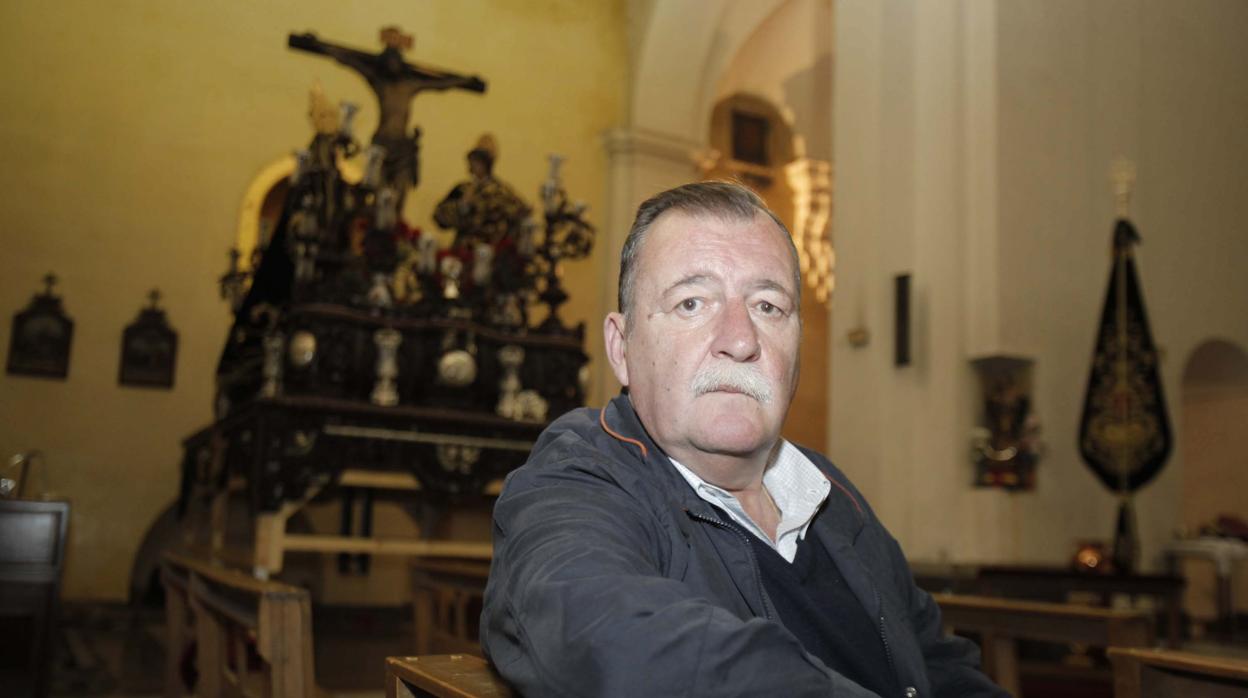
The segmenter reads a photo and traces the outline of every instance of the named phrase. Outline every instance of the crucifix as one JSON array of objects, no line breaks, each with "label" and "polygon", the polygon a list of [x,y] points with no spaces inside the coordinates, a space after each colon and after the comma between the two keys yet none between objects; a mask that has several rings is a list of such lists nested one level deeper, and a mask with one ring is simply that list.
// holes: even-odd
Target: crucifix
[{"label": "crucifix", "polygon": [[400,199],[419,182],[419,128],[407,133],[411,101],[422,91],[458,89],[479,93],[485,93],[486,83],[476,76],[467,76],[404,61],[401,51],[411,49],[413,36],[402,33],[396,26],[382,28],[379,36],[385,48],[376,54],[322,41],[314,33],[290,34],[287,40],[290,48],[331,57],[341,64],[359,73],[374,91],[379,107],[379,123],[371,142],[386,149],[381,172],[386,185],[392,188]]},{"label": "crucifix", "polygon": [[1121,157],[1114,160],[1110,169],[1110,178],[1113,185],[1117,217],[1124,219],[1128,217],[1130,201],[1137,174],[1135,163],[1130,160]]}]

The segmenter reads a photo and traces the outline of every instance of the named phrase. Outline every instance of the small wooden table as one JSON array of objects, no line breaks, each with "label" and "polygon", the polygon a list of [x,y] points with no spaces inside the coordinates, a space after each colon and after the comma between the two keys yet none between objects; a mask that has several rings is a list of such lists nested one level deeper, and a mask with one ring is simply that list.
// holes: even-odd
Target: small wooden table
[{"label": "small wooden table", "polygon": [[1111,648],[1108,654],[1114,666],[1115,697],[1120,698],[1185,698],[1189,697],[1214,698],[1248,698],[1248,660],[1203,655],[1165,650]]},{"label": "small wooden table", "polygon": [[475,656],[454,654],[411,657],[389,657],[386,661],[386,698],[509,698],[514,695],[510,688],[485,660]]}]

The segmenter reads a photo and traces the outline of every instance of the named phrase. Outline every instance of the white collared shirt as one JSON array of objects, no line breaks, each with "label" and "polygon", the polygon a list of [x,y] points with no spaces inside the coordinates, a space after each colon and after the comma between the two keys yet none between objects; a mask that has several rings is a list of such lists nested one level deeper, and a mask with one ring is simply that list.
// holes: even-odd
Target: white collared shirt
[{"label": "white collared shirt", "polygon": [[727,513],[732,520],[772,547],[790,563],[794,560],[798,542],[803,539],[815,513],[828,496],[831,484],[821,471],[798,449],[787,441],[783,441],[778,454],[764,472],[763,483],[782,514],[774,543],[749,516],[735,496],[722,488],[706,482],[687,467],[673,459],[669,459],[699,497]]}]

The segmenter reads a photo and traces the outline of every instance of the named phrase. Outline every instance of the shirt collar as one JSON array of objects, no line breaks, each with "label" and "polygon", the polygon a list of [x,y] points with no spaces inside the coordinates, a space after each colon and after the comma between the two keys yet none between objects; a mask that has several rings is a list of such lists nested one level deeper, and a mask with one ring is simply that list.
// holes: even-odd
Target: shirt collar
[{"label": "shirt collar", "polygon": [[763,483],[781,512],[781,520],[777,528],[776,541],[772,541],[746,513],[735,496],[723,489],[704,480],[686,466],[669,457],[672,464],[699,497],[725,512],[739,525],[770,545],[791,562],[795,556],[797,542],[803,538],[815,514],[826,499],[832,485],[812,461],[790,442],[782,440],[779,452],[764,472]]}]

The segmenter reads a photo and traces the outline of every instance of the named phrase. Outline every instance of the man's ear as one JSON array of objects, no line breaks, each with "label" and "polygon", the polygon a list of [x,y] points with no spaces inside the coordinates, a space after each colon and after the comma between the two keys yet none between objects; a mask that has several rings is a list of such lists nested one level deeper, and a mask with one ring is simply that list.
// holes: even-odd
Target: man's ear
[{"label": "man's ear", "polygon": [[604,320],[604,340],[608,360],[617,379],[621,385],[625,387],[629,386],[626,359],[626,342],[625,338],[626,320],[624,316],[617,312],[610,312]]}]

